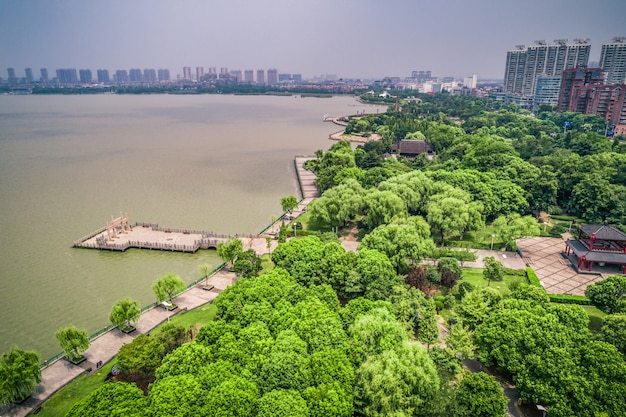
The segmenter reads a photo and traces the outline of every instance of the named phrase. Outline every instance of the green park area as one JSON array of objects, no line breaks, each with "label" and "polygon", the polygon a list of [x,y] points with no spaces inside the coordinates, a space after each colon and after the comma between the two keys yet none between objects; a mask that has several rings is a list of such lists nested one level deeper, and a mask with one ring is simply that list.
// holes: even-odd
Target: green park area
[{"label": "green park area", "polygon": [[[581,224],[609,224],[624,231],[626,215],[626,137],[608,139],[601,134],[605,121],[595,116],[556,112],[549,106],[540,106],[533,115],[514,105],[478,98],[438,94],[396,98],[400,109],[349,120],[345,133],[368,137],[374,133],[382,139],[357,145],[339,140],[305,166],[316,174],[320,194],[301,216],[267,241],[271,253],[261,256],[237,239],[218,244],[217,254],[239,279],[208,305],[173,316],[171,321],[123,346],[116,358],[90,376],[82,375],[43,404],[41,415],[80,415],[178,416],[213,415],[263,417],[286,415],[297,417],[409,415],[423,417],[456,416],[505,417],[508,404],[522,415],[537,416],[537,404],[547,409],[550,417],[591,416],[624,416],[623,398],[626,392],[626,276],[611,276],[588,286],[584,296],[548,295],[531,268],[510,270],[493,256],[484,256],[476,268],[475,250],[515,251],[518,238],[561,235],[570,228],[574,235]],[[182,289],[176,277],[166,276],[152,287],[160,302],[172,303]],[[111,321],[122,329],[136,325],[136,305],[127,299],[116,308]],[[431,153],[403,155],[397,146],[403,141],[425,141],[433,148]],[[298,201],[292,196],[281,199],[282,209],[290,216]],[[469,372],[466,360],[478,360],[489,372]],[[115,383],[103,381],[115,363]],[[71,341],[77,332],[70,328],[61,340]],[[515,385],[515,394],[503,391],[501,383]]]}]

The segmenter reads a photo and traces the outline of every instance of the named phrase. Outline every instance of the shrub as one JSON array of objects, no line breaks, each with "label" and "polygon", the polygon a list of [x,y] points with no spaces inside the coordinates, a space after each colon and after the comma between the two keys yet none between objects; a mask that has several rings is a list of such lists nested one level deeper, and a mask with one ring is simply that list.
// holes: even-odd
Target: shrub
[{"label": "shrub", "polygon": [[592,305],[591,300],[584,296],[564,294],[549,294],[550,301],[556,303],[570,304],[583,305]]},{"label": "shrub", "polygon": [[530,285],[535,286],[542,287],[542,286],[537,276],[530,266],[526,266],[526,275],[529,281]]}]

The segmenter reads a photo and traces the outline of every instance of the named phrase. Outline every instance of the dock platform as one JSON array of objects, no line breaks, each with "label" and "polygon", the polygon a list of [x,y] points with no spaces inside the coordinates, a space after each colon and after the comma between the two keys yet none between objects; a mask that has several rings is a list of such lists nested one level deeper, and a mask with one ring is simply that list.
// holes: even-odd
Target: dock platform
[{"label": "dock platform", "polygon": [[164,228],[152,223],[136,222],[125,230],[118,230],[113,238],[108,232],[106,226],[74,242],[74,247],[116,251],[123,251],[132,248],[194,253],[200,249],[216,249],[218,243],[227,241],[233,238],[255,238],[255,235],[233,235],[217,234],[212,232],[184,229]]}]

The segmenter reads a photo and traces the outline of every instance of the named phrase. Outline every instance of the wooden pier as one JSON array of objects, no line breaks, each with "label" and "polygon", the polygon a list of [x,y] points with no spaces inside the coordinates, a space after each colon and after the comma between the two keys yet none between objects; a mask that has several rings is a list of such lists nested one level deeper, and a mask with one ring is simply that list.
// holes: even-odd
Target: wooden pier
[{"label": "wooden pier", "polygon": [[158,227],[159,224],[136,222],[124,229],[118,228],[113,235],[108,225],[93,232],[74,242],[74,247],[116,251],[123,251],[132,248],[194,253],[200,249],[216,249],[218,243],[227,241],[233,238],[254,238],[258,236],[238,234],[233,236],[211,232],[196,230]]}]

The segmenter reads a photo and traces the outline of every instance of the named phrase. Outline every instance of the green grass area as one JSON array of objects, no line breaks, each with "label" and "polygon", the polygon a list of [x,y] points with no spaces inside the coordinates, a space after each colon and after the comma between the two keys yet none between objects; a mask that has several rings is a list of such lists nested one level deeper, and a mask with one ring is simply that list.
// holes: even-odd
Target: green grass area
[{"label": "green grass area", "polygon": [[[460,282],[469,282],[476,288],[480,288],[487,287],[489,283],[484,277],[482,268],[463,268]],[[527,279],[523,276],[506,274],[502,281],[492,281],[489,287],[496,289],[503,295],[507,295],[511,293],[509,286],[515,282],[527,283]]]},{"label": "green grass area", "polygon": [[606,314],[594,306],[581,306],[587,313],[589,317],[590,321],[589,327],[591,331],[595,332],[599,331],[603,324],[604,318]]},{"label": "green grass area", "polygon": [[[505,242],[502,242],[494,232],[494,228],[490,225],[486,225],[482,230],[467,232],[463,234],[463,239],[453,238],[446,240],[446,246],[465,248],[470,248],[486,250],[491,249],[492,235],[495,235],[493,247],[494,250],[503,250]],[[436,242],[440,243],[440,237],[435,234],[434,237]]]},{"label": "green grass area", "polygon": [[265,254],[261,256],[262,263],[261,264],[262,268],[262,272],[269,271],[273,269],[274,269],[275,265],[274,264],[271,260],[269,254]]},{"label": "green grass area", "polygon": [[44,403],[38,416],[49,417],[53,417],[64,416],[76,402],[85,400],[91,392],[103,385],[108,374],[113,366],[116,362],[115,357],[113,360],[101,367],[98,371],[91,375],[82,374],[62,388]]},{"label": "green grass area", "polygon": [[[186,311],[182,311],[170,317],[170,322],[188,329],[193,328],[194,332],[198,330],[208,322],[214,320],[217,314],[217,308],[211,303],[207,303],[192,310]],[[152,335],[157,334],[160,330],[160,325],[150,332]]]}]

